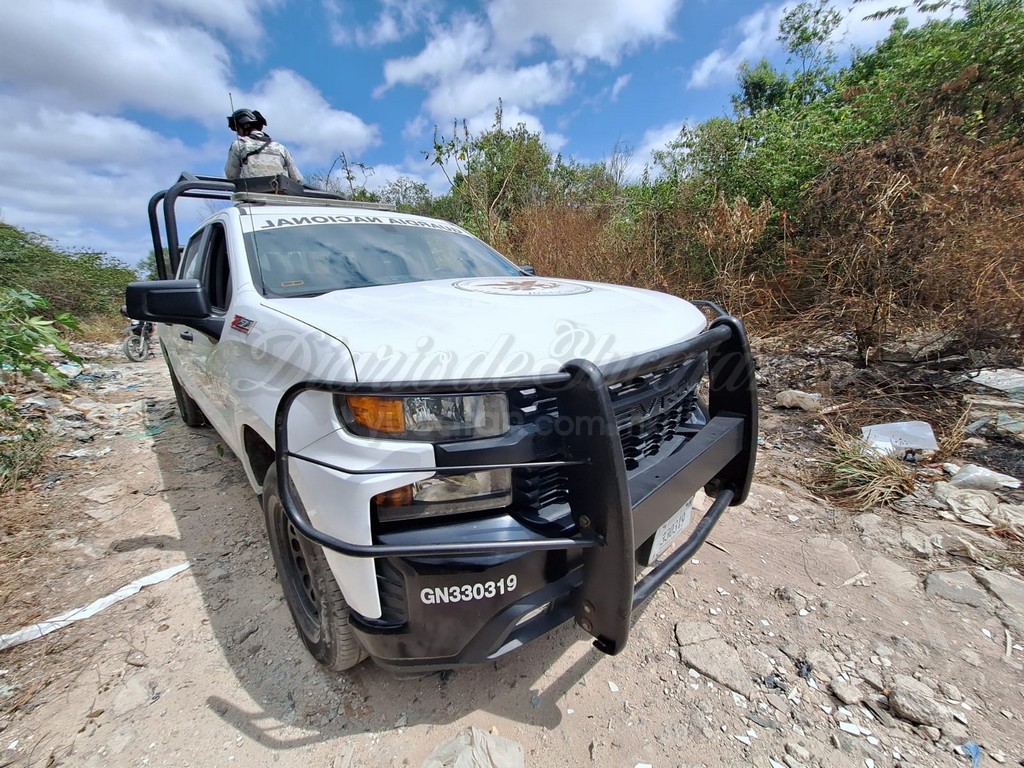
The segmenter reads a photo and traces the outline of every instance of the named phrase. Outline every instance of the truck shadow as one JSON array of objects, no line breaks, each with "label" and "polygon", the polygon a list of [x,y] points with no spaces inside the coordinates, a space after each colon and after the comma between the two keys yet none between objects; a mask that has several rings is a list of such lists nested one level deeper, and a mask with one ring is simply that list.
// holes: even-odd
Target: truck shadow
[{"label": "truck shadow", "polygon": [[[446,724],[476,712],[547,729],[560,725],[566,697],[575,686],[587,686],[586,676],[603,655],[583,645],[585,634],[569,624],[496,662],[413,679],[400,679],[367,661],[345,674],[329,673],[313,660],[299,640],[283,597],[270,553],[260,509],[239,462],[212,429],[188,429],[173,416],[150,426],[165,500],[174,516],[180,537],[143,536],[115,541],[111,547],[121,552],[141,548],[180,550],[193,565],[189,572],[201,592],[205,614],[194,622],[208,623],[238,688],[228,691],[196,679],[197,692],[211,711],[241,734],[270,749],[288,750],[356,734],[381,732],[421,724]],[[162,401],[154,412],[167,412]]]}]

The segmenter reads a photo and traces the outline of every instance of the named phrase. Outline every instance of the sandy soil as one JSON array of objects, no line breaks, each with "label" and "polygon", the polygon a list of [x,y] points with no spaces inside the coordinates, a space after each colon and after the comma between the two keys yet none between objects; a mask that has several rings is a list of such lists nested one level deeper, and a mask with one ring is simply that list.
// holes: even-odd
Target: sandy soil
[{"label": "sandy soil", "polygon": [[[66,629],[0,654],[0,766],[419,766],[433,748],[472,725],[522,743],[527,766],[932,766],[970,766],[954,747],[969,740],[982,746],[984,766],[1000,758],[1013,765],[1024,757],[1024,695],[1019,628],[1024,621],[1009,592],[1005,603],[977,582],[958,603],[923,588],[928,572],[974,574],[977,565],[937,549],[931,558],[917,557],[902,544],[901,529],[912,523],[882,511],[876,519],[830,509],[783,477],[806,458],[793,451],[765,448],[753,498],[725,516],[708,545],[637,614],[631,643],[621,655],[609,658],[592,649],[581,631],[569,625],[494,664],[403,681],[367,663],[342,676],[319,669],[298,641],[276,579],[258,507],[239,464],[210,429],[190,430],[179,422],[161,357],[142,364],[109,361],[86,366],[98,378],[81,382],[61,401],[93,415],[70,431],[54,454],[86,448],[89,455],[51,458],[39,481],[4,499],[9,524],[0,542],[26,554],[5,564],[0,632],[83,605],[147,574],[187,561],[191,568]],[[915,725],[886,706],[900,675],[919,677],[942,723]]]}]

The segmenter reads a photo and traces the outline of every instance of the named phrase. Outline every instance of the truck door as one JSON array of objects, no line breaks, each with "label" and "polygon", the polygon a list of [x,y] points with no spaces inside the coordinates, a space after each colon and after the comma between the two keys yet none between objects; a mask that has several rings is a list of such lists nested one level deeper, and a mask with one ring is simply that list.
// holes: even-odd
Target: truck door
[{"label": "truck door", "polygon": [[[171,367],[175,372],[178,379],[192,397],[198,402],[205,412],[205,405],[196,385],[197,379],[196,365],[193,356],[193,344],[191,340],[197,333],[186,326],[177,324],[164,324],[158,327],[158,331],[162,345]],[[203,245],[210,228],[205,228],[196,232],[187,243],[177,275],[178,279],[199,279],[201,274]]]},{"label": "truck door", "polygon": [[[227,390],[228,382],[223,371],[225,353],[219,340],[193,330],[190,340],[183,337],[188,347],[194,379],[202,393],[203,399],[195,398],[212,425],[230,444],[231,432],[231,416]],[[206,292],[214,316],[224,317],[228,311],[233,293],[232,279],[224,223],[215,220],[205,228],[205,236],[201,248],[200,265],[196,275]]]}]

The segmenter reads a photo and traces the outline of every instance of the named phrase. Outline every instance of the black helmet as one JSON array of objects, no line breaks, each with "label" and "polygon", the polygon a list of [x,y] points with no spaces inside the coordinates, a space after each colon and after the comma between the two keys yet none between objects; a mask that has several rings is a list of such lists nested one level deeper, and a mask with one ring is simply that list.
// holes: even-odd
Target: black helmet
[{"label": "black helmet", "polygon": [[263,117],[259,111],[244,109],[239,109],[227,118],[229,128],[233,131],[238,131],[240,127],[252,124],[255,130],[260,130],[267,125],[267,121]]}]

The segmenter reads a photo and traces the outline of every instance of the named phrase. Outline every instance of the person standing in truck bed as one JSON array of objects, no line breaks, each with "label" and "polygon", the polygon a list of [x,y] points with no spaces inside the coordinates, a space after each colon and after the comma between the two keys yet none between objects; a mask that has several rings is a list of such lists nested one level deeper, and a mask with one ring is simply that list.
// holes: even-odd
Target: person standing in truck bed
[{"label": "person standing in truck bed", "polygon": [[229,127],[236,132],[238,137],[230,146],[225,167],[225,177],[232,180],[268,176],[285,175],[299,183],[303,183],[303,177],[286,147],[274,140],[262,130],[268,123],[259,112],[247,109],[239,109],[227,118]]}]

